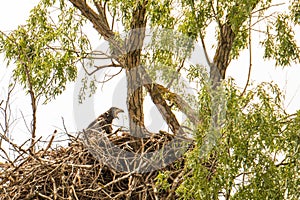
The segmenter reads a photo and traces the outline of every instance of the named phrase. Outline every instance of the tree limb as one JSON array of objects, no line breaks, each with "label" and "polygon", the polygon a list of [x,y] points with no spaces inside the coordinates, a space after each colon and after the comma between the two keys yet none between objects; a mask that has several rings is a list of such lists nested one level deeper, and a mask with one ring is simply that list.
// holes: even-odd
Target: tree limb
[{"label": "tree limb", "polygon": [[109,26],[106,18],[104,13],[104,9],[102,5],[99,4],[101,3],[97,3],[97,8],[99,13],[100,10],[100,13],[98,14],[90,7],[88,5],[84,0],[69,0],[75,7],[81,11],[82,15],[88,19],[93,25],[94,27],[101,36],[113,46],[116,52],[115,51],[116,58],[114,59],[118,59],[118,55],[123,55],[124,51],[122,45],[121,47],[121,43],[116,41],[115,39],[115,35]]},{"label": "tree limb", "polygon": [[196,109],[192,109],[186,101],[179,95],[170,91],[169,89],[159,84],[153,84],[153,87],[155,87],[160,91],[162,96],[164,97],[173,104],[181,111],[186,115],[193,124],[197,126],[200,122],[199,118],[198,117],[197,111],[194,110]]}]

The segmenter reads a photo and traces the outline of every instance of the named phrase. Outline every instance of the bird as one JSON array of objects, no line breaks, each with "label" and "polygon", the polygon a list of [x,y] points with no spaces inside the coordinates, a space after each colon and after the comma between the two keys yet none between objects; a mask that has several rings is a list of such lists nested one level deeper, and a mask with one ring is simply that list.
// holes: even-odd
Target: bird
[{"label": "bird", "polygon": [[91,129],[96,130],[100,132],[105,131],[107,135],[108,134],[112,133],[113,128],[112,127],[112,122],[115,118],[119,119],[118,116],[118,114],[123,112],[125,111],[121,109],[116,107],[112,107],[104,113],[100,115],[92,122],[88,125],[87,130]]}]

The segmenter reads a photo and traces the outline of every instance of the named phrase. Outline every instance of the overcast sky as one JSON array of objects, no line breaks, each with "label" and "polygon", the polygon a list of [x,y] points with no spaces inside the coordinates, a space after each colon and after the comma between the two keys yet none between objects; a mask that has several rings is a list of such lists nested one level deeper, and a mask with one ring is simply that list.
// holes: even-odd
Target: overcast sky
[{"label": "overcast sky", "polygon": [[[274,67],[275,61],[262,61],[263,49],[259,47],[258,40],[261,39],[254,35],[253,50],[253,67],[251,76],[251,80],[257,83],[265,81],[273,81],[278,84],[286,93],[286,99],[285,103],[286,109],[290,112],[294,111],[300,108],[300,65],[295,65],[283,69]],[[76,131],[76,127],[74,124],[73,101],[74,95],[74,84],[70,83],[63,94],[47,105],[39,106],[38,119],[38,134],[43,136],[51,134],[56,129],[62,128],[62,122],[61,118],[63,117],[67,127],[70,132]],[[0,8],[0,29],[3,31],[9,31],[15,29],[20,24],[24,24],[30,10],[39,1],[35,0],[11,0],[7,1],[3,1]],[[249,55],[247,50],[245,50],[237,61],[233,61],[227,71],[227,77],[233,77],[240,87],[244,87],[248,71]],[[18,123],[23,124],[20,113],[22,111],[29,121],[31,112],[30,105],[30,101],[29,97],[25,97],[24,92],[21,88],[18,88],[14,95],[13,110],[14,115],[19,119]],[[95,106],[95,114],[97,115],[103,112],[112,106],[112,100],[108,99],[112,97],[112,88],[116,86],[117,83],[112,83],[107,87],[105,87],[96,94],[108,100],[104,102],[101,102],[102,106]],[[5,63],[1,54],[0,59],[1,66],[0,71],[0,99],[3,99],[3,92],[5,91],[10,73],[10,70],[4,69]],[[30,135],[24,126],[18,125],[13,132],[19,136],[13,138],[21,138],[19,135],[26,136]],[[95,116],[91,116],[87,121],[94,119]],[[209,55],[213,55],[212,51]]]}]

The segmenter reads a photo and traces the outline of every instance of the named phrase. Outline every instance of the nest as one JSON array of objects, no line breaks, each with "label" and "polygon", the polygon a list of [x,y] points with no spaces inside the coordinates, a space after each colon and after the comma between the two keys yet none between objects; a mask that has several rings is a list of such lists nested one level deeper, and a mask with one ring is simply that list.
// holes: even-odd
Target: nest
[{"label": "nest", "polygon": [[[184,161],[181,143],[172,142],[173,140],[184,141],[188,146],[187,141],[181,138],[177,139],[173,136],[163,132],[148,138],[136,138],[127,133],[107,135],[92,131],[88,131],[81,134],[82,136],[75,139],[71,139],[67,147],[58,147],[54,149],[42,150],[33,154],[28,154],[14,163],[5,163],[0,166],[0,199],[78,199],[82,200],[89,199],[171,199],[176,199],[176,189],[182,181]],[[156,176],[163,171],[168,171],[167,181],[170,187],[162,189],[157,183]]]}]

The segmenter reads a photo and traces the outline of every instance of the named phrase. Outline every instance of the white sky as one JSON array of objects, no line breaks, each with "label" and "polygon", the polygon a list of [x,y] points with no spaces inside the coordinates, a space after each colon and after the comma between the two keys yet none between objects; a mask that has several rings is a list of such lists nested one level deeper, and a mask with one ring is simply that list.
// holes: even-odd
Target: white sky
[{"label": "white sky", "polygon": [[[300,65],[295,65],[283,69],[274,67],[275,62],[271,61],[266,62],[262,59],[263,49],[259,48],[258,41],[258,37],[254,35],[253,50],[253,64],[251,80],[257,83],[265,81],[273,81],[279,85],[282,89],[286,91],[286,109],[290,112],[299,109],[300,95],[300,80],[299,76],[300,72]],[[67,128],[71,132],[76,131],[76,127],[74,124],[73,101],[73,96],[74,84],[72,83],[67,86],[67,90],[55,100],[46,105],[39,106],[38,119],[38,127],[37,131],[39,135],[46,136],[52,133],[56,128],[59,132],[63,127],[61,117],[64,118]],[[11,0],[2,2],[0,9],[0,29],[6,31],[13,30],[20,24],[24,24],[29,14],[30,9],[39,1],[36,0]],[[227,76],[233,77],[241,88],[245,86],[248,70],[249,61],[248,54],[248,50],[245,50],[238,61],[233,61],[227,71]],[[29,122],[31,116],[30,101],[29,96],[25,97],[25,93],[19,87],[14,96],[13,109],[13,115],[19,119],[18,124],[24,124],[20,114],[21,109]],[[111,97],[113,89],[117,84],[111,83],[108,87],[104,87],[104,89],[98,93],[99,97],[106,98],[107,101],[99,103],[95,108],[95,114],[97,115],[105,111],[112,105],[112,101],[107,97]],[[0,70],[0,100],[2,99],[10,75],[9,70],[5,70],[5,65],[2,54],[0,60],[1,65]],[[23,125],[18,125],[13,131],[16,141],[20,142],[18,139],[28,136],[29,138],[29,133]],[[93,120],[96,116],[90,116],[90,119],[85,119],[86,123]],[[210,55],[213,55],[212,51]]]}]

